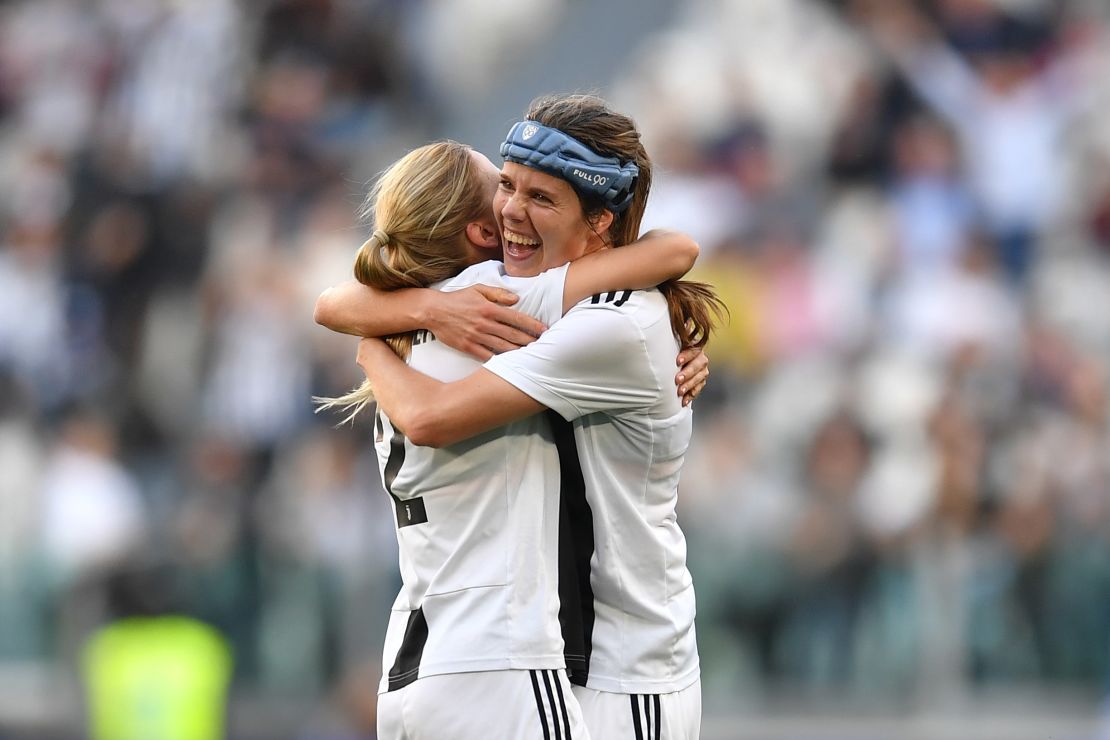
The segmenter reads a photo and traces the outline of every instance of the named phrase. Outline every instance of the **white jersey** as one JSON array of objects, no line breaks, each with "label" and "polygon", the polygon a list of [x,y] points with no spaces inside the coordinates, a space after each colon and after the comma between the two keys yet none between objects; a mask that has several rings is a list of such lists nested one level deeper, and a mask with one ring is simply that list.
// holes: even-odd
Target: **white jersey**
[{"label": "white jersey", "polygon": [[[577,523],[586,664],[567,663],[572,682],[598,690],[634,694],[657,694],[683,690],[700,677],[694,627],[695,603],[691,577],[686,565],[686,542],[675,518],[679,475],[691,435],[692,414],[677,395],[672,380],[679,347],[671,329],[666,301],[658,290],[613,292],[596,296],[577,305],[530,346],[491,358],[484,366],[572,423],[584,493],[577,508],[568,515]],[[569,480],[580,471],[570,471],[564,458],[563,500],[573,507],[576,499],[568,494]]]},{"label": "white jersey", "polygon": [[[540,414],[441,449],[413,445],[379,412],[375,445],[384,484],[395,508],[402,586],[393,606],[385,640],[381,692],[393,691],[427,675],[510,669],[551,669],[565,667],[558,615],[558,497],[541,495],[559,479],[559,463],[549,424]],[[566,267],[550,270],[535,278],[508,278],[500,262],[485,262],[436,287],[449,292],[479,283],[507,288],[520,295],[516,308],[550,325],[561,316]],[[446,383],[460,379],[479,369],[481,363],[439,342],[428,332],[418,333],[409,361],[411,367]]]}]

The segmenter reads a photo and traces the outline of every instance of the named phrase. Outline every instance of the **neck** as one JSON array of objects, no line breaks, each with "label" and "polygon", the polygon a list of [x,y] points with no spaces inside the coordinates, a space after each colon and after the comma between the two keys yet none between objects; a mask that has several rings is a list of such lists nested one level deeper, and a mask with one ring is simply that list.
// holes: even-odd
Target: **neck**
[{"label": "neck", "polygon": [[501,256],[501,250],[492,248],[483,247],[479,247],[468,241],[467,246],[466,253],[468,264],[472,265],[487,261],[491,259],[499,259]]}]

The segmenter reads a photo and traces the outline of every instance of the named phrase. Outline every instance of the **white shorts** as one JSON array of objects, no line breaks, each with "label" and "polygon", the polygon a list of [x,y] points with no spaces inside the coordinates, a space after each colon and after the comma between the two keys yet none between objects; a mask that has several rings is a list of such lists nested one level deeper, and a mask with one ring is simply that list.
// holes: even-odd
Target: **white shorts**
[{"label": "white shorts", "polygon": [[662,694],[627,694],[606,692],[578,686],[572,687],[593,738],[609,740],[699,740],[701,724],[701,689],[700,680],[680,691]]},{"label": "white shorts", "polygon": [[590,735],[564,669],[544,670],[512,670],[458,673],[422,677],[402,688],[378,695],[377,722],[378,740],[489,740],[502,738],[516,740],[590,740]]}]

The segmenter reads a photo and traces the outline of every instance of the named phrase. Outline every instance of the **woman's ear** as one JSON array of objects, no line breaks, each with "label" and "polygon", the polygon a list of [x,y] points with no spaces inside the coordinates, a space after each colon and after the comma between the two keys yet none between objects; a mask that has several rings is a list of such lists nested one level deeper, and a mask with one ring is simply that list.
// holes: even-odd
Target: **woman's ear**
[{"label": "woman's ear", "polygon": [[605,209],[601,209],[599,213],[589,221],[594,232],[603,236],[607,242],[611,242],[612,240],[607,233],[615,219],[615,215],[611,210]]},{"label": "woman's ear", "polygon": [[500,241],[498,233],[488,224],[476,221],[474,222],[469,222],[466,227],[466,235],[469,241],[476,247],[487,249],[492,249],[500,246]]}]

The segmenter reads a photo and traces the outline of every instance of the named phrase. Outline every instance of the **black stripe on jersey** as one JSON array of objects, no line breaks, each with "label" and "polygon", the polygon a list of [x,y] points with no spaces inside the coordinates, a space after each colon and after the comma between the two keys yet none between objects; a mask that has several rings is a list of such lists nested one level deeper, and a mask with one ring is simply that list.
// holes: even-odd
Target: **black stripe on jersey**
[{"label": "black stripe on jersey", "polygon": [[585,686],[588,678],[592,648],[592,634],[595,620],[594,599],[590,577],[591,560],[595,549],[592,511],[586,498],[584,480],[572,425],[550,409],[547,416],[558,452],[560,465],[560,508],[558,556],[559,560],[559,618],[564,644],[564,654],[568,677],[573,684]]},{"label": "black stripe on jersey", "polygon": [[630,697],[631,708],[632,712],[633,724],[636,740],[644,740],[644,735],[642,726],[639,702],[639,695],[632,694]]},{"label": "black stripe on jersey", "polygon": [[538,712],[541,726],[543,731],[544,740],[550,740],[550,733],[545,710],[536,674],[536,670],[530,670],[529,672],[532,684]]},{"label": "black stripe on jersey", "polygon": [[383,472],[383,483],[386,490],[390,495],[395,497],[392,491],[393,484],[405,460],[406,455],[405,444],[405,436],[399,431],[395,430],[390,441],[390,450],[386,465]]},{"label": "black stripe on jersey", "polygon": [[561,715],[567,740],[572,740],[568,713],[564,696],[557,674],[553,670],[552,677],[558,697]]},{"label": "black stripe on jersey", "polygon": [[654,736],[655,740],[661,740],[661,703],[660,696],[657,694],[652,696],[654,711]]},{"label": "black stripe on jersey", "polygon": [[552,689],[551,682],[550,671],[544,671],[542,674],[546,693],[548,698],[548,704],[552,710],[552,722],[554,729],[555,740],[562,740],[562,732],[556,715],[554,694]]},{"label": "black stripe on jersey", "polygon": [[618,298],[618,291],[611,291],[604,294],[594,294],[590,300],[591,305],[597,305],[601,303],[612,303],[617,307],[622,306],[632,296],[633,290],[620,291]]},{"label": "black stripe on jersey", "polygon": [[388,674],[388,682],[387,691],[392,691],[405,687],[417,679],[422,652],[428,636],[428,626],[422,608],[418,608],[410,612],[404,636],[393,665]]},{"label": "black stripe on jersey", "polygon": [[[386,491],[394,501],[397,527],[401,528],[412,525],[428,522],[424,501],[420,497],[404,500],[396,496],[392,490],[393,484],[404,463],[406,455],[405,438],[401,432],[395,430],[390,442],[390,452],[383,473],[383,484]],[[383,424],[379,413],[377,424]]]}]

